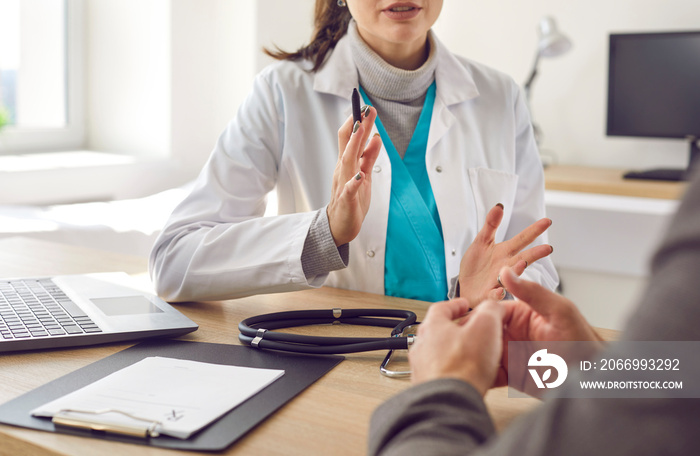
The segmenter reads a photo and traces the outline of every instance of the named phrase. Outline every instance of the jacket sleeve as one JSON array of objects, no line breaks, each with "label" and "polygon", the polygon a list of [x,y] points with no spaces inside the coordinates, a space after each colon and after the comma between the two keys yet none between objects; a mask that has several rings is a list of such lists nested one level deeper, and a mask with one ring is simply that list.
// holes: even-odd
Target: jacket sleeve
[{"label": "jacket sleeve", "polygon": [[553,455],[585,456],[594,454],[607,455],[623,455],[695,454],[700,443],[697,428],[700,423],[700,417],[697,412],[699,399],[551,399],[530,413],[519,417],[502,433],[497,435],[481,397],[470,385],[459,380],[444,379],[425,383],[404,391],[380,406],[373,415],[369,434],[369,454],[388,456],[397,455],[446,456],[450,455],[477,456],[530,456]]},{"label": "jacket sleeve", "polygon": [[371,420],[368,455],[439,455],[468,454],[471,449],[477,448],[496,432],[480,395],[470,384],[454,379],[442,379],[422,384],[401,393],[380,406],[375,412]]},{"label": "jacket sleeve", "polygon": [[272,86],[265,78],[263,73],[256,78],[252,92],[221,136],[189,195],[174,211],[157,240],[151,253],[149,267],[158,295],[169,301],[228,299],[252,294],[289,291],[320,285],[325,279],[324,274],[307,281],[301,262],[301,256],[309,229],[317,214],[313,211],[263,218],[267,195],[276,184],[284,138],[284,117]]}]

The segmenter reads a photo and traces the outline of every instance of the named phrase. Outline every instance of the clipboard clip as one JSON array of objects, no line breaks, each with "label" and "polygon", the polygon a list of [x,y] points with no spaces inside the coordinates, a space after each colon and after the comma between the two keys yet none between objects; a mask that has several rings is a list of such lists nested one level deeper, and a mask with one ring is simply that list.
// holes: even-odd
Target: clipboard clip
[{"label": "clipboard clip", "polygon": [[[95,411],[71,409],[62,409],[52,417],[52,421],[55,425],[89,430],[102,432],[113,433],[143,438],[152,437],[158,437],[160,434],[157,429],[161,425],[160,421],[141,418],[120,410],[110,409]],[[129,424],[123,423],[94,421],[96,417],[110,413],[115,413],[126,417],[140,423]],[[81,416],[81,415],[88,415],[91,417]]]}]

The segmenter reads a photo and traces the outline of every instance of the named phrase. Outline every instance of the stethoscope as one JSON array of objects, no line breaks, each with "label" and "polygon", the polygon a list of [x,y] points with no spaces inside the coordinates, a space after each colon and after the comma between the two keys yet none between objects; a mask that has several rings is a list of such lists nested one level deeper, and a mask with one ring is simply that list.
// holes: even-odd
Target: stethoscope
[{"label": "stethoscope", "polygon": [[[388,368],[395,350],[406,350],[414,343],[415,337],[416,314],[410,311],[386,309],[345,309],[335,308],[331,310],[312,310],[277,312],[247,318],[239,323],[239,340],[244,344],[259,349],[268,349],[295,353],[318,354],[343,354],[377,350],[390,350],[380,366],[380,373],[390,377],[402,377],[410,375],[410,371],[393,371]],[[334,337],[305,336],[272,331],[276,329],[319,324],[343,324],[369,326],[392,327],[391,337],[383,338]]]}]

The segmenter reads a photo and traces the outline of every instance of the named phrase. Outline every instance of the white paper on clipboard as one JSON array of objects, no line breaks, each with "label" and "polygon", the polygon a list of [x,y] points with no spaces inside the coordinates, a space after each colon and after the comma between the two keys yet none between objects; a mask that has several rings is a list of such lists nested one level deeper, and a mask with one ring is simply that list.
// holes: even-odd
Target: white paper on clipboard
[{"label": "white paper on clipboard", "polygon": [[185,439],[248,399],[283,375],[283,370],[266,369],[214,364],[160,357],[148,357],[80,389],[32,410],[32,415],[43,417],[70,417],[96,424],[95,429],[104,430],[138,428],[149,431],[152,436],[160,434]]}]

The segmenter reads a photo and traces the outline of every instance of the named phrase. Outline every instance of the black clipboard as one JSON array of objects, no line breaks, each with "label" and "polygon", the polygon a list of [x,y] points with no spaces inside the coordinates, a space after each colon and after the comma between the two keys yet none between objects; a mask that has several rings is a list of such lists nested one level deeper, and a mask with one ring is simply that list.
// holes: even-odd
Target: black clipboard
[{"label": "black clipboard", "polygon": [[[344,359],[344,356],[328,355],[321,356],[293,354],[258,350],[243,346],[168,340],[155,340],[140,343],[82,368],[35,389],[0,406],[0,423],[40,430],[100,438],[108,440],[181,450],[222,451],[244,435],[309,386],[319,379]],[[188,439],[184,440],[166,436],[139,438],[110,433],[93,432],[60,426],[56,427],[50,419],[31,416],[30,410],[94,382],[116,371],[150,356],[158,356],[212,363],[264,368],[285,369],[284,375],[264,389]]]}]

